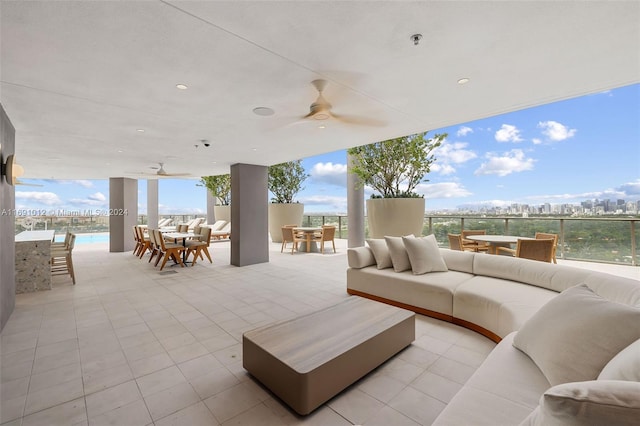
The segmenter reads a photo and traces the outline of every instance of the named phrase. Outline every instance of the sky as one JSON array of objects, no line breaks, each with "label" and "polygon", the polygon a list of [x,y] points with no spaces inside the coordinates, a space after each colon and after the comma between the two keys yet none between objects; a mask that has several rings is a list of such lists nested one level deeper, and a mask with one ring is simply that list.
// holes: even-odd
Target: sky
[{"label": "sky", "polygon": [[[586,200],[603,199],[634,201],[640,200],[640,83],[621,88],[430,131],[427,138],[444,132],[448,135],[443,143],[434,153],[436,160],[430,172],[416,190],[426,198],[426,211],[443,211],[467,208],[510,205],[515,203],[532,205],[551,204],[576,204]],[[24,179],[25,183],[37,184],[42,186],[17,186],[16,191],[16,208],[40,211],[103,211],[109,207],[108,180],[79,180],[67,181]],[[305,204],[305,213],[347,213],[346,151],[342,150],[302,159],[302,163],[309,177],[295,200]],[[206,193],[197,180],[161,179],[159,183],[159,214],[206,214]],[[139,180],[139,214],[146,214],[146,180]],[[367,199],[373,191],[364,188]]]}]

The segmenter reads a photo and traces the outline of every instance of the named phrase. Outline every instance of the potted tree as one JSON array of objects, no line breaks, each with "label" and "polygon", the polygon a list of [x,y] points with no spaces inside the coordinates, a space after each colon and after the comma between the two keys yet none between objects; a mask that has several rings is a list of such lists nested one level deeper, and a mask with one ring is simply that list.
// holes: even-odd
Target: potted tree
[{"label": "potted tree", "polygon": [[385,236],[422,235],[425,207],[424,196],[416,193],[415,189],[419,183],[424,182],[424,176],[430,172],[431,166],[436,159],[432,151],[440,145],[448,134],[437,134],[431,139],[426,138],[427,132],[417,134],[400,137],[372,144],[352,148],[347,151],[352,157],[352,165],[351,172],[358,176],[363,185],[370,186],[375,192],[366,203],[369,234],[372,238],[381,238]]},{"label": "potted tree", "polygon": [[295,195],[304,188],[302,185],[309,175],[305,172],[300,160],[275,165],[268,168],[268,188],[272,195],[271,203],[269,206],[269,230],[273,242],[282,242],[282,226],[289,224],[294,224],[301,225],[304,211],[304,205],[294,201]]},{"label": "potted tree", "polygon": [[216,220],[223,220],[230,221],[231,184],[230,174],[224,174],[226,175],[208,176],[201,177],[200,185],[204,186],[208,189],[215,199],[214,213]]}]

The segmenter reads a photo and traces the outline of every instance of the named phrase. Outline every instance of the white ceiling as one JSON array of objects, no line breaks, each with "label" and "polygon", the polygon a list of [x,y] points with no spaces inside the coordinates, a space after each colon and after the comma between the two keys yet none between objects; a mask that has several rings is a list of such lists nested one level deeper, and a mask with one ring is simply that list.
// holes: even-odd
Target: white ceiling
[{"label": "white ceiling", "polygon": [[[189,172],[194,176],[227,173],[232,163],[268,165],[463,122],[640,82],[640,2],[526,1],[331,1],[1,1],[1,28],[1,102],[16,129],[16,158],[26,171],[24,178],[95,179],[155,172],[149,167],[163,161],[167,172]],[[307,113],[317,94],[309,82],[320,77],[329,81],[325,94],[335,113],[378,119],[384,126],[349,125],[331,121],[324,130],[312,122],[294,123]],[[253,114],[254,107],[270,107],[276,112],[270,118]],[[409,38],[416,32],[424,35],[416,47]],[[463,76],[471,80],[463,86],[456,82]],[[188,84],[188,90],[177,90],[177,83]],[[204,138],[212,145],[208,149],[199,142]]]}]

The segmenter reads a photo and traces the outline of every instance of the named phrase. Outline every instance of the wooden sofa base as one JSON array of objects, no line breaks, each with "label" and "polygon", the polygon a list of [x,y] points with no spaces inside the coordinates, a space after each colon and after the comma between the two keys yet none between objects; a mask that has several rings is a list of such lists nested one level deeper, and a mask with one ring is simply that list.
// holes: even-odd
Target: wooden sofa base
[{"label": "wooden sofa base", "polygon": [[356,290],[351,289],[347,289],[347,293],[351,295],[355,295],[391,305],[401,308],[413,311],[413,312],[448,322],[467,328],[484,336],[497,343],[499,343],[502,339],[501,337],[491,331],[471,322],[448,315],[416,306],[403,303]]}]

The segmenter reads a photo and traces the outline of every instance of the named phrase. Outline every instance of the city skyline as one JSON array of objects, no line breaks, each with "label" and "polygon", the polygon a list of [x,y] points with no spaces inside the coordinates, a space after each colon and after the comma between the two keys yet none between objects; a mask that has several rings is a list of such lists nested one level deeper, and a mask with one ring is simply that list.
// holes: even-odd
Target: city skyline
[{"label": "city skyline", "polygon": [[[425,181],[418,186],[417,192],[426,196],[426,211],[454,211],[459,209],[505,207],[515,204],[542,205],[578,204],[587,200],[602,199],[636,201],[640,199],[640,84],[625,87],[429,131],[428,137],[447,132],[447,138],[434,153],[437,159]],[[62,181],[24,179],[25,183],[43,185],[39,187],[16,186],[16,209],[108,209],[108,180],[84,180]],[[305,204],[305,212],[346,212],[346,150],[301,159],[309,176],[296,200]],[[197,185],[198,179],[161,179],[159,185],[159,214],[206,214],[206,193],[204,188]],[[146,180],[139,180],[139,213],[146,213]],[[365,197],[370,197],[371,191],[365,187]]]}]

